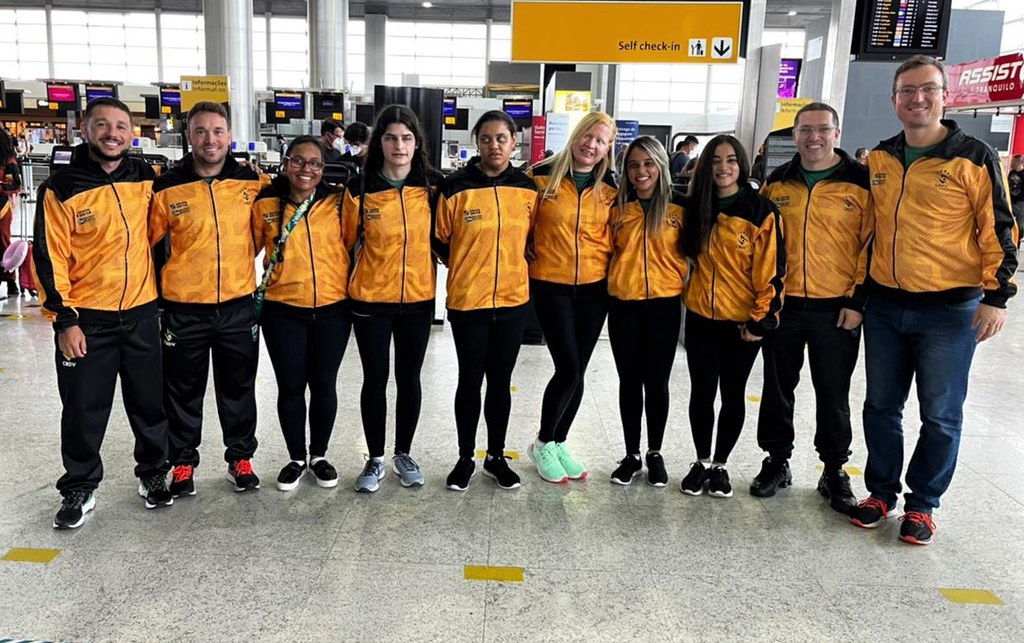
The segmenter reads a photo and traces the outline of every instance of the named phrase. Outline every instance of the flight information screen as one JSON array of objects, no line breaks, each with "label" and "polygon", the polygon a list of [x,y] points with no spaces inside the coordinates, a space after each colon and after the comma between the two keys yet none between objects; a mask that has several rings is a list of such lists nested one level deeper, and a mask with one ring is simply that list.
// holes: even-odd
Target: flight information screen
[{"label": "flight information screen", "polygon": [[862,0],[859,30],[861,34],[859,51],[855,52],[859,58],[871,58],[887,60],[896,60],[918,54],[925,54],[937,57],[944,57],[945,53],[951,7],[951,0]]}]

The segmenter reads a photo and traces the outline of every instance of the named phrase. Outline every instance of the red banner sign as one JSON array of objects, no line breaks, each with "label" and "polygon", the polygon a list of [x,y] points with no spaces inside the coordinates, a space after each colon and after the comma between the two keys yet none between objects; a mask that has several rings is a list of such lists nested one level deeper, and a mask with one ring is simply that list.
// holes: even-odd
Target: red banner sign
[{"label": "red banner sign", "polygon": [[546,117],[536,115],[532,117],[531,152],[531,165],[535,164],[544,158],[544,154],[546,142]]},{"label": "red banner sign", "polygon": [[966,107],[1021,102],[1024,98],[1024,53],[1017,52],[992,58],[985,58],[961,64],[948,66],[949,90],[946,102],[946,107]]}]

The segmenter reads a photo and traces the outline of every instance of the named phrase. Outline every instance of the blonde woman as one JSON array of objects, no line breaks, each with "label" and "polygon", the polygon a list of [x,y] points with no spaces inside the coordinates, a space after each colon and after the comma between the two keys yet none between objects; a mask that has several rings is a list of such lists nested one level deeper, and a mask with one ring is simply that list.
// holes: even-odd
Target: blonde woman
[{"label": "blonde woman", "polygon": [[586,368],[604,324],[608,309],[607,274],[612,248],[608,221],[617,190],[612,174],[612,152],[616,130],[614,121],[605,113],[589,113],[576,126],[566,148],[541,162],[529,171],[541,197],[532,241],[531,298],[556,370],[544,392],[539,434],[526,450],[543,480],[556,483],[587,477],[586,467],[570,455],[564,443],[582,400]]}]

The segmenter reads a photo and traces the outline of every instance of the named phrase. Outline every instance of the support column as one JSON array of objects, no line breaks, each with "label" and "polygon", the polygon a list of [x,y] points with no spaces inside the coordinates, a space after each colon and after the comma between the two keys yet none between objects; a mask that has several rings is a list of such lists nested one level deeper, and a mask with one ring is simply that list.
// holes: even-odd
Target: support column
[{"label": "support column", "polygon": [[764,29],[767,0],[750,0],[749,25],[747,31],[746,54],[742,95],[736,127],[736,136],[752,156],[762,141],[755,141],[755,128],[757,109],[757,100],[761,62],[762,33]]},{"label": "support column", "polygon": [[836,109],[842,124],[843,110],[846,100],[850,55],[856,12],[856,0],[832,0],[832,5],[828,36],[824,53],[825,62],[821,96],[822,100]]},{"label": "support column", "polygon": [[271,12],[267,11],[264,16],[265,24],[265,49],[267,76],[267,87],[274,87],[273,78],[273,57],[271,20],[272,16]]},{"label": "support column", "polygon": [[52,13],[53,7],[48,2],[44,7],[48,55],[48,70],[49,78],[55,78],[54,42],[53,35]]},{"label": "support column", "polygon": [[206,75],[228,75],[229,91],[233,134],[236,141],[256,141],[256,124],[254,99],[252,55],[252,34],[253,0],[203,0],[203,11],[205,27],[206,65]]},{"label": "support column", "polygon": [[160,82],[168,82],[164,76],[164,67],[162,29],[162,9],[158,7],[154,10],[155,16],[156,38],[157,72],[157,77]]},{"label": "support column", "polygon": [[317,89],[348,90],[347,59],[349,0],[308,0],[307,6],[309,30],[310,78],[310,87]]},{"label": "support column", "polygon": [[386,27],[388,19],[387,15],[366,13],[364,17],[365,31],[365,85],[367,93],[373,95],[375,85],[386,85]]}]

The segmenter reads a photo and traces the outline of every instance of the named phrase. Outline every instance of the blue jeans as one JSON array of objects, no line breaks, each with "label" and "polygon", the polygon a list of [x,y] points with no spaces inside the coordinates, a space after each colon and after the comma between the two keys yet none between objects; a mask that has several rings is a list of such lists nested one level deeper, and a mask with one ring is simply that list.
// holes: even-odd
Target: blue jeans
[{"label": "blue jeans", "polygon": [[906,475],[905,510],[931,514],[949,485],[955,469],[962,428],[962,409],[967,391],[969,372],[976,344],[971,325],[979,300],[947,305],[911,307],[873,296],[865,310],[864,325],[867,392],[863,413],[863,420],[868,457],[864,481],[869,492],[893,507],[901,490],[900,478],[903,465],[903,438],[902,417],[912,380],[916,377],[922,427]]}]

